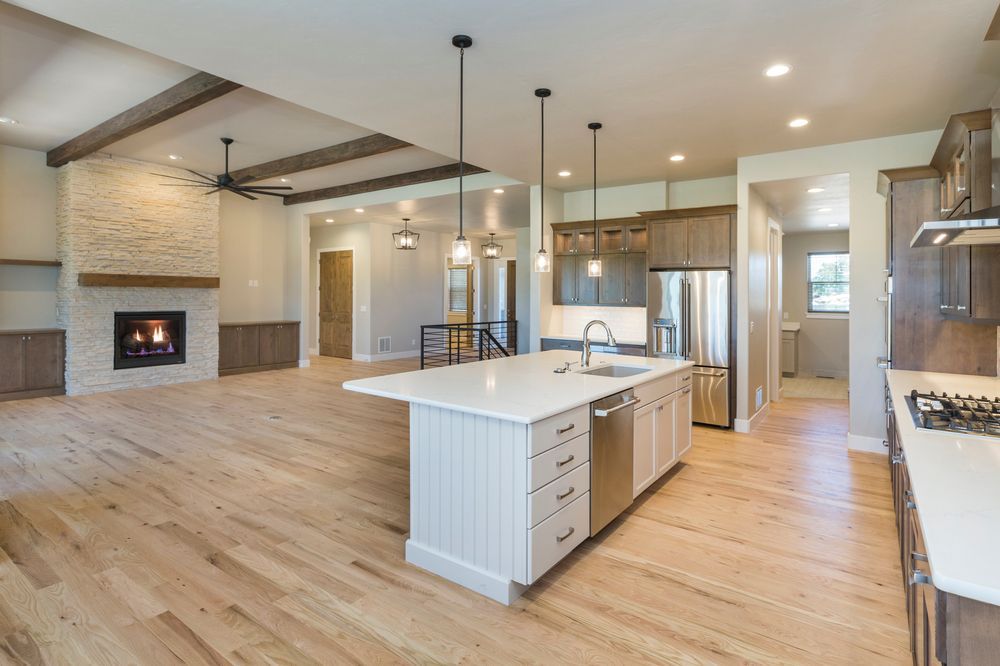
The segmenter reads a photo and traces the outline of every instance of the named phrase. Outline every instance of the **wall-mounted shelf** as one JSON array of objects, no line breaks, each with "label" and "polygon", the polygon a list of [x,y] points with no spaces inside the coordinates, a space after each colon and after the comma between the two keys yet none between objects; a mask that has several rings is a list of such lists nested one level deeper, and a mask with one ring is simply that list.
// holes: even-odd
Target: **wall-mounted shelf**
[{"label": "wall-mounted shelf", "polygon": [[186,276],[144,275],[134,274],[91,273],[78,273],[78,286],[89,287],[120,287],[159,288],[219,288],[220,282],[220,277]]},{"label": "wall-mounted shelf", "polygon": [[23,266],[35,266],[58,267],[62,265],[60,261],[48,260],[20,259],[8,259],[0,258],[0,265]]}]

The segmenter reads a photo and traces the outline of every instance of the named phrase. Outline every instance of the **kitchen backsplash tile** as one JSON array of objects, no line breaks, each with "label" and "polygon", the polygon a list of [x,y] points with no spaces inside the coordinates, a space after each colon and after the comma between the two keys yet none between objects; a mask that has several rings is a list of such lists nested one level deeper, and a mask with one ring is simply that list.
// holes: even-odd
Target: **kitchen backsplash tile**
[{"label": "kitchen backsplash tile", "polygon": [[553,306],[549,328],[544,335],[556,335],[580,336],[586,324],[594,319],[606,321],[617,338],[630,341],[642,341],[646,339],[646,308],[636,308],[600,306]]}]

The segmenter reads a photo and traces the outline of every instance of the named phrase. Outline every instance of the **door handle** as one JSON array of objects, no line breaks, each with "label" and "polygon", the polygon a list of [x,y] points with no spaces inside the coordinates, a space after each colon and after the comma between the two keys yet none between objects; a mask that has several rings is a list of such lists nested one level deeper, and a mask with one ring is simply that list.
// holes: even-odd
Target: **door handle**
[{"label": "door handle", "polygon": [[605,417],[624,408],[638,404],[640,401],[637,397],[615,406],[609,409],[595,409],[593,414],[597,417]]}]

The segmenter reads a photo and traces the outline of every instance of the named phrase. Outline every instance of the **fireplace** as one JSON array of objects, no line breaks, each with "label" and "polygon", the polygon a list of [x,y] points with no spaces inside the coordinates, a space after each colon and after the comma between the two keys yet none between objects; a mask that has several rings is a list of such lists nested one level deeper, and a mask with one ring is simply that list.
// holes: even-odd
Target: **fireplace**
[{"label": "fireplace", "polygon": [[186,312],[115,312],[115,346],[114,369],[120,369],[162,365],[184,364],[185,358]]}]

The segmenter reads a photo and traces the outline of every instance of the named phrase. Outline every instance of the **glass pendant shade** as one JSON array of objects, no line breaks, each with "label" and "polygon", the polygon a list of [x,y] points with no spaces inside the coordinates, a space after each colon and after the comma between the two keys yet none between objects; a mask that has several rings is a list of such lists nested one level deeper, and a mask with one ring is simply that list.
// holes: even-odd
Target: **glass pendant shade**
[{"label": "glass pendant shade", "polygon": [[472,263],[471,246],[471,242],[463,236],[459,236],[452,244],[452,263],[455,265],[468,265]]},{"label": "glass pendant shade", "polygon": [[495,233],[490,233],[490,242],[481,245],[483,258],[499,258],[502,253],[502,244],[497,244],[494,240]]},{"label": "glass pendant shade", "polygon": [[600,277],[602,274],[602,263],[600,259],[595,256],[588,261],[587,268],[587,273],[589,277]]},{"label": "glass pendant shade", "polygon": [[534,264],[534,272],[547,273],[551,271],[551,262],[548,254],[544,249],[540,249],[535,255]]},{"label": "glass pendant shade", "polygon": [[396,250],[416,250],[420,234],[408,230],[408,224],[409,218],[403,218],[404,224],[404,229],[398,232],[393,233],[394,245]]}]

